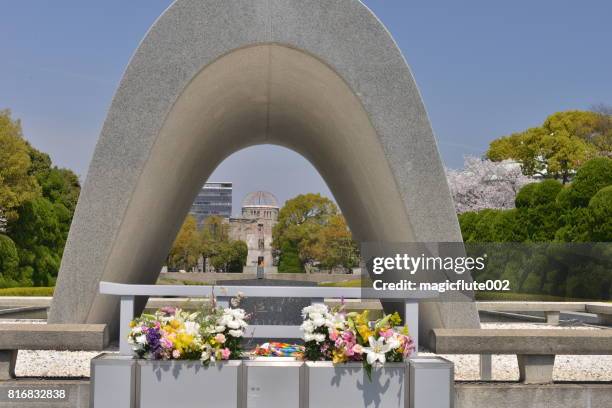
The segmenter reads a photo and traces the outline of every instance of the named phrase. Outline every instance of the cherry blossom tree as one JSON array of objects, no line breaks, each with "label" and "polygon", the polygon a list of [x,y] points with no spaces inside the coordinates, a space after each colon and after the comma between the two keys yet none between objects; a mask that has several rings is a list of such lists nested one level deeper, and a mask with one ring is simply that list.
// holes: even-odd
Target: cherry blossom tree
[{"label": "cherry blossom tree", "polygon": [[514,208],[515,197],[520,188],[526,184],[537,180],[523,175],[520,164],[510,160],[494,162],[486,159],[468,156],[464,160],[464,168],[460,170],[447,169],[447,178],[457,212],[478,211],[484,209],[507,209]]}]

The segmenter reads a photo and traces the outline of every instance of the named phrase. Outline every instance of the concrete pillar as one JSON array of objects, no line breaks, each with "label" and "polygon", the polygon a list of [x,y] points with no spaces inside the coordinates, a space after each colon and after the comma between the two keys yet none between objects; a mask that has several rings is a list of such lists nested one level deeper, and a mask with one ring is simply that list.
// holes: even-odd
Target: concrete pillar
[{"label": "concrete pillar", "polygon": [[555,359],[555,355],[519,355],[517,356],[519,368],[519,381],[520,381],[526,384],[539,384],[552,383],[553,379],[552,377]]},{"label": "concrete pillar", "polygon": [[612,314],[597,314],[598,319],[600,324],[608,326],[612,326]]},{"label": "concrete pillar", "polygon": [[560,320],[560,312],[558,311],[546,311],[545,314],[547,323],[553,325],[558,325]]},{"label": "concrete pillar", "polygon": [[16,350],[0,350],[0,381],[10,380],[15,378],[15,368],[18,351]]},{"label": "concrete pillar", "polygon": [[409,402],[408,406],[411,408],[452,408],[454,399],[454,366],[452,362],[439,357],[414,357],[409,359],[408,363],[409,367]]},{"label": "concrete pillar", "polygon": [[480,379],[483,381],[492,381],[492,354],[481,354],[480,357]]}]

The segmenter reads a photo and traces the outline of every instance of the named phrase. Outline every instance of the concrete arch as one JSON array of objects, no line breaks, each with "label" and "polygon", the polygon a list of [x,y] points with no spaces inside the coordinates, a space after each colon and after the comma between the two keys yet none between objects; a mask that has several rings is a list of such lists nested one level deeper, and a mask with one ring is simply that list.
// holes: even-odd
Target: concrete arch
[{"label": "concrete arch", "polygon": [[[388,32],[370,11],[358,0],[177,0],[152,27],[131,60],[107,115],[81,195],[66,247],[49,320],[53,322],[110,322],[116,314],[117,300],[96,294],[99,280],[132,283],[152,283],[199,187],[226,156],[252,144],[277,144],[293,149],[311,161],[331,188],[357,239],[364,241],[387,241],[452,242],[462,240],[433,134],[411,72]],[[460,307],[425,308],[424,326],[474,326],[479,322],[473,305],[464,304]]]}]

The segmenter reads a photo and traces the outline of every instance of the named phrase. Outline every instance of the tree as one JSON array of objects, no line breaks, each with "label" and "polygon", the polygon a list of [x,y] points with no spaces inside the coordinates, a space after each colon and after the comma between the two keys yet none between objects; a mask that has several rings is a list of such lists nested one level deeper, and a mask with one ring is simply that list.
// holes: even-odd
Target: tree
[{"label": "tree", "polygon": [[334,202],[329,199],[318,194],[309,193],[307,194],[299,195],[292,199],[288,200],[279,212],[278,222],[274,230],[274,234],[275,238],[280,239],[287,238],[291,239],[296,231],[294,227],[303,225],[312,224],[325,225],[331,216],[338,214],[338,209]]},{"label": "tree", "polygon": [[344,269],[350,269],[359,265],[359,250],[357,245],[353,238],[344,218],[340,213],[330,218],[328,225],[321,229],[320,250],[321,255],[319,259],[322,267],[331,269],[335,267],[340,267]]},{"label": "tree", "polygon": [[14,242],[6,235],[0,234],[0,287],[7,287],[16,285],[21,277],[19,273],[19,260],[17,248]]},{"label": "tree", "polygon": [[520,209],[527,208],[534,208],[551,204],[555,202],[557,196],[562,189],[562,185],[555,180],[546,180],[540,183],[531,183],[523,187],[516,196],[516,207]]},{"label": "tree", "polygon": [[344,218],[340,213],[335,203],[329,199],[318,194],[304,194],[287,201],[279,213],[278,223],[273,230],[273,245],[275,249],[280,250],[279,272],[304,272],[304,266],[318,264],[323,267],[328,268],[340,267],[345,268],[352,268],[358,264],[359,255],[357,245],[354,241]]},{"label": "tree", "polygon": [[28,146],[22,137],[21,122],[11,119],[10,111],[0,111],[0,231],[5,230],[6,224],[18,217],[17,208],[25,202],[34,198],[41,193],[35,179],[29,172],[31,163],[28,151]]},{"label": "tree", "polygon": [[612,242],[612,185],[603,188],[596,193],[589,202],[589,208],[591,217],[589,219],[590,228],[589,229],[590,234],[589,241],[594,242]]},{"label": "tree", "polygon": [[574,111],[558,112],[551,115],[547,118],[542,127],[552,133],[565,133],[581,139],[595,147],[600,155],[605,155],[605,139],[609,138],[612,134],[609,133],[612,128],[607,122],[610,117],[610,113],[605,113],[605,105],[595,107],[590,111]]},{"label": "tree", "polygon": [[231,249],[231,256],[227,263],[227,272],[242,272],[243,268],[246,263],[247,258],[248,254],[248,247],[246,242],[239,240],[230,241]]},{"label": "tree", "polygon": [[204,241],[218,242],[225,241],[229,240],[229,224],[225,222],[223,218],[219,216],[214,215],[206,218],[204,221],[202,228],[202,235]]},{"label": "tree", "polygon": [[519,165],[508,160],[499,162],[467,156],[464,161],[464,168],[460,170],[447,170],[447,178],[457,212],[478,211],[484,209],[509,209],[514,207],[515,197],[520,188],[532,180],[528,177],[523,175]]},{"label": "tree", "polygon": [[[603,121],[600,114],[590,112],[571,111],[557,113],[548,117],[542,126],[533,128],[491,141],[487,156],[490,160],[497,161],[512,159],[520,163],[524,174],[530,176],[538,175],[544,177],[559,179],[564,185],[568,182],[579,167],[590,158],[598,154],[604,154],[605,144],[602,140],[607,138],[607,130],[601,130]],[[602,137],[601,132],[606,134]]]},{"label": "tree", "polygon": [[594,155],[594,148],[586,142],[576,137],[572,137],[565,132],[547,133],[543,128],[533,128],[524,132],[501,138],[491,142],[487,155],[490,160],[497,161],[511,159],[520,163],[524,175],[548,177],[562,180],[563,184],[567,183],[580,165]]},{"label": "tree", "polygon": [[[18,282],[22,285],[50,285],[54,283],[73,214],[80,191],[78,177],[70,170],[53,167],[50,157],[46,154],[35,149],[23,138],[20,122],[11,118],[9,111],[0,111],[0,231],[4,232],[11,238],[18,255],[18,266],[16,271],[13,267],[11,282]],[[8,248],[7,240],[4,240],[4,250]],[[11,265],[15,259],[11,256]]]},{"label": "tree", "polygon": [[45,153],[39,151],[26,142],[28,147],[28,152],[31,164],[28,173],[36,178],[36,180],[41,187],[41,191],[43,196],[53,203],[60,203],[70,212],[71,216],[74,213],[80,192],[80,183],[77,175],[69,169],[61,168],[52,165],[50,157]]},{"label": "tree", "polygon": [[561,183],[555,180],[546,180],[540,183],[530,184],[520,190],[516,200],[517,212],[515,231],[517,231],[516,236],[524,237],[524,241],[539,242],[549,242],[553,240],[556,232],[560,225],[559,219],[561,212],[556,200],[557,195],[561,191],[562,187]]},{"label": "tree", "polygon": [[212,267],[219,272],[242,272],[243,267],[246,263],[248,252],[248,245],[243,241],[236,240],[234,241],[225,240],[213,243],[211,252],[208,258]]},{"label": "tree", "polygon": [[319,251],[320,230],[328,224],[331,217],[338,214],[338,209],[334,202],[329,199],[318,194],[310,194],[299,195],[285,203],[279,212],[278,222],[273,229],[273,247],[281,250],[279,263],[283,257],[282,248],[287,246],[288,241],[290,247],[297,248],[298,254],[302,267],[306,264],[311,264],[321,256]]},{"label": "tree", "polygon": [[201,243],[197,228],[197,219],[191,215],[188,215],[181,227],[176,237],[168,256],[168,266],[172,268],[189,270],[195,266],[201,253]]},{"label": "tree", "polygon": [[598,157],[587,162],[584,166],[580,168],[571,184],[558,199],[560,203],[572,207],[586,207],[589,203],[591,199],[598,191],[604,187],[612,184],[612,159],[603,157]]},{"label": "tree", "polygon": [[185,220],[176,238],[167,258],[167,263],[170,268],[189,270],[193,269],[201,256],[218,272],[241,272],[248,256],[248,245],[243,241],[229,239],[229,227],[223,218],[216,216],[207,217],[200,232],[197,228],[197,220],[190,214]]},{"label": "tree", "polygon": [[200,235],[200,240],[201,244],[200,251],[204,259],[208,259],[210,265],[218,272],[241,272],[246,262],[248,251],[248,245],[243,241],[230,239],[229,232],[230,226],[222,217],[216,216],[209,216],[204,221]]},{"label": "tree", "polygon": [[298,252],[297,245],[287,240],[283,242],[280,251],[281,255],[279,260],[278,271],[280,273],[303,273],[304,269],[299,257]]},{"label": "tree", "polygon": [[20,207],[17,220],[11,224],[8,232],[18,248],[21,275],[25,277],[31,276],[33,286],[52,286],[55,282],[64,248],[66,237],[61,228],[55,206],[50,201],[43,197],[39,197],[25,203]]}]

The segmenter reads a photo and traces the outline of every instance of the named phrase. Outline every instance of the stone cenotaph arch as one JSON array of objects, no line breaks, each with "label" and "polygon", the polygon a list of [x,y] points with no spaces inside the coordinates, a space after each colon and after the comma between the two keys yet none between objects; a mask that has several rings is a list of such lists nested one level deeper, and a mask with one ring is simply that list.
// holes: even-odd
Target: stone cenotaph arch
[{"label": "stone cenotaph arch", "polygon": [[[178,0],[156,21],[132,57],[119,86],[102,129],[72,223],[49,317],[49,322],[112,322],[118,314],[118,299],[98,294],[99,281],[154,284],[168,251],[199,189],[216,167],[233,152],[256,144],[277,144],[299,152],[315,166],[332,191],[357,240],[388,242],[461,242],[460,231],[431,126],[410,69],[389,33],[373,13],[358,0]],[[421,306],[421,328],[426,331],[433,327],[478,327],[478,316],[473,303],[442,304],[428,303]]]}]

